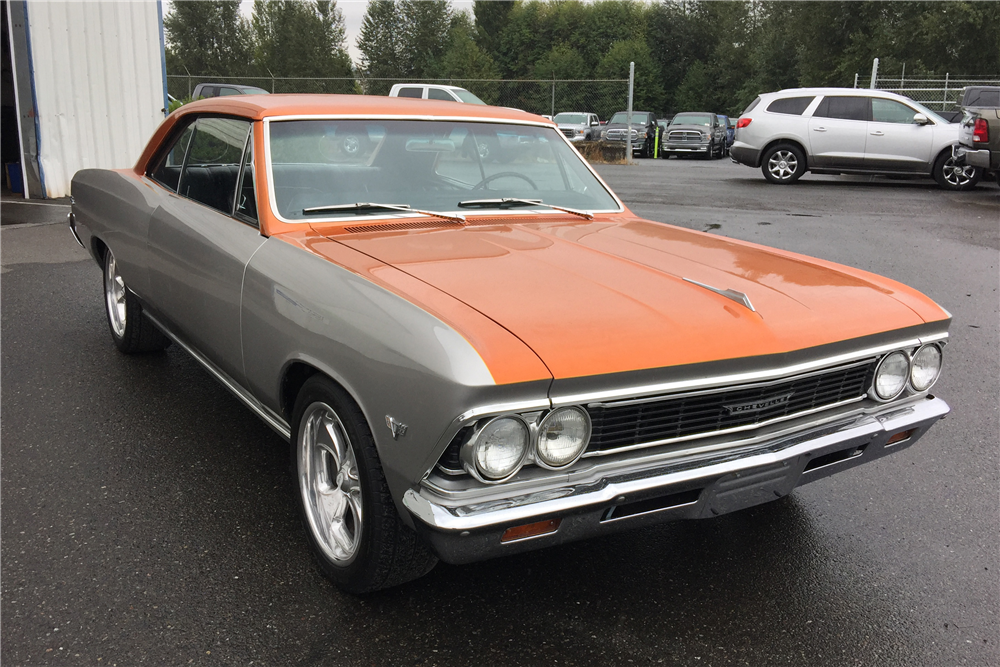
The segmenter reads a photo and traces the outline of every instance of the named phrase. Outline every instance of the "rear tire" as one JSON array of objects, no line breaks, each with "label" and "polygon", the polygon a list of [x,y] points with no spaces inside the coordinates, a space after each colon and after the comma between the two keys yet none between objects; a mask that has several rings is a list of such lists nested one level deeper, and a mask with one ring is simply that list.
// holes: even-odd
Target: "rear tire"
[{"label": "rear tire", "polygon": [[360,594],[395,586],[423,576],[433,568],[437,559],[399,517],[384,477],[371,431],[363,414],[347,393],[325,376],[315,374],[305,382],[296,399],[292,421],[291,454],[292,468],[297,484],[298,505],[307,537],[322,573],[344,592]]},{"label": "rear tire", "polygon": [[963,191],[973,189],[982,178],[982,169],[977,167],[956,165],[953,156],[947,152],[942,154],[934,164],[933,175],[939,186],[945,189],[955,191]]},{"label": "rear tire", "polygon": [[764,153],[761,164],[761,168],[764,178],[773,184],[789,184],[798,180],[806,171],[806,157],[799,148],[791,144],[779,144],[770,148]]},{"label": "rear tire", "polygon": [[110,331],[115,344],[120,351],[127,354],[160,351],[170,346],[171,342],[144,314],[138,299],[127,287],[117,268],[117,264],[111,249],[106,249],[103,258],[104,280],[103,278],[105,308]]}]

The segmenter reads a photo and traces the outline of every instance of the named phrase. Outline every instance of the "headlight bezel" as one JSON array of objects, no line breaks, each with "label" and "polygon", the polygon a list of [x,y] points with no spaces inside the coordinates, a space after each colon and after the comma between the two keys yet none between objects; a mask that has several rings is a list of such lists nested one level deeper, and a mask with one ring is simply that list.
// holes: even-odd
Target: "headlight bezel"
[{"label": "headlight bezel", "polygon": [[[499,484],[512,478],[521,470],[527,461],[532,448],[532,429],[525,419],[521,415],[514,413],[505,413],[483,420],[482,424],[476,428],[471,437],[460,448],[460,458],[463,466],[467,472],[479,481],[488,484]],[[499,421],[508,419],[518,422],[523,427],[525,435],[525,445],[517,462],[510,472],[502,477],[492,477],[479,467],[477,452],[482,434],[492,425]]]},{"label": "headlight bezel", "polygon": [[[532,462],[542,468],[549,470],[563,470],[569,468],[579,460],[587,450],[592,436],[593,424],[589,414],[582,406],[562,406],[549,411],[537,422],[537,426],[532,428],[532,441],[531,445],[532,457]],[[583,416],[586,426],[586,435],[583,439],[583,443],[579,450],[573,458],[564,463],[555,465],[550,463],[543,458],[540,445],[543,428],[548,421],[561,411],[573,411]]]},{"label": "headlight bezel", "polygon": [[[872,380],[870,391],[870,396],[879,402],[884,403],[892,401],[898,398],[909,386],[909,380],[911,368],[911,358],[908,352],[904,350],[894,350],[884,355],[877,365]],[[902,356],[906,364],[906,369],[904,375],[904,380],[900,385],[899,389],[893,394],[887,397],[881,395],[878,391],[878,381],[879,375],[888,360],[897,355]]]},{"label": "headlight bezel", "polygon": [[[910,368],[907,381],[907,385],[910,390],[915,393],[920,394],[927,392],[934,386],[940,377],[943,367],[943,351],[942,346],[936,343],[927,343],[919,347],[910,357]],[[915,362],[918,356],[923,351],[931,347],[937,351],[938,363],[936,371],[932,379],[924,388],[920,388],[914,383],[913,376],[916,367]]]}]

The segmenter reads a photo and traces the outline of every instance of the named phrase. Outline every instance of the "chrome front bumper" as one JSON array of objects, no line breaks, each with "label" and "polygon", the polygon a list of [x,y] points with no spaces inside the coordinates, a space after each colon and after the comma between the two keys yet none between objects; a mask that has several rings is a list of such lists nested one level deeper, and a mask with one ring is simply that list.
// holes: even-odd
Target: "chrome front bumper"
[{"label": "chrome front bumper", "polygon": [[698,144],[687,143],[679,144],[664,143],[661,149],[662,152],[679,153],[697,153],[708,152],[710,149],[710,143]]},{"label": "chrome front bumper", "polygon": [[[783,497],[796,487],[907,448],[951,409],[943,400],[929,396],[910,404],[891,406],[872,414],[801,430],[749,448],[726,451],[699,460],[677,459],[610,475],[592,483],[555,487],[503,499],[469,504],[449,502],[425,487],[407,490],[402,502],[414,519],[415,527],[443,561],[454,563],[473,562],[646,525],[681,519],[709,518]],[[509,528],[551,519],[562,519],[556,532],[503,543],[500,536]]]}]

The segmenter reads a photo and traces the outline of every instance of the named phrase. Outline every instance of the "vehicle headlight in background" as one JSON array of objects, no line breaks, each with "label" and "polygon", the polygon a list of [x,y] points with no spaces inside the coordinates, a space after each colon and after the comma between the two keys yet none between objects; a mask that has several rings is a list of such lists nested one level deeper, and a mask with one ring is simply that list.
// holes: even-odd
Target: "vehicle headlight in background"
[{"label": "vehicle headlight in background", "polygon": [[911,364],[910,377],[910,383],[913,389],[919,392],[926,391],[937,381],[942,365],[942,354],[940,349],[937,345],[929,344],[920,348],[913,357]]},{"label": "vehicle headlight in background", "polygon": [[501,480],[512,475],[521,467],[528,449],[529,439],[529,430],[524,421],[519,418],[511,416],[503,416],[491,420],[478,432],[471,444],[473,461],[477,471],[484,477],[493,480]]},{"label": "vehicle headlight in background", "polygon": [[874,382],[874,389],[877,396],[883,400],[890,400],[902,393],[910,374],[910,365],[908,357],[905,353],[898,351],[887,355],[880,363],[876,370]]},{"label": "vehicle headlight in background", "polygon": [[584,410],[576,407],[565,407],[554,410],[544,418],[538,428],[536,454],[540,463],[548,467],[557,468],[569,465],[576,461],[586,448],[591,434],[591,424],[589,416]]}]

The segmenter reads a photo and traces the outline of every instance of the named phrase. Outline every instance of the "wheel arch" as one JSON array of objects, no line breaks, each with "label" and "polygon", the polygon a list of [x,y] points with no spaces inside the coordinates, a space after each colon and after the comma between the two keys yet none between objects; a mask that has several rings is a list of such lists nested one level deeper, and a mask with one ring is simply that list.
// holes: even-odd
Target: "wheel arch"
[{"label": "wheel arch", "polygon": [[757,164],[754,167],[759,168],[763,163],[764,155],[772,148],[781,144],[790,144],[801,150],[806,159],[806,170],[812,169],[811,160],[811,156],[806,148],[800,140],[792,137],[781,137],[773,139],[763,146],[758,156]]}]

